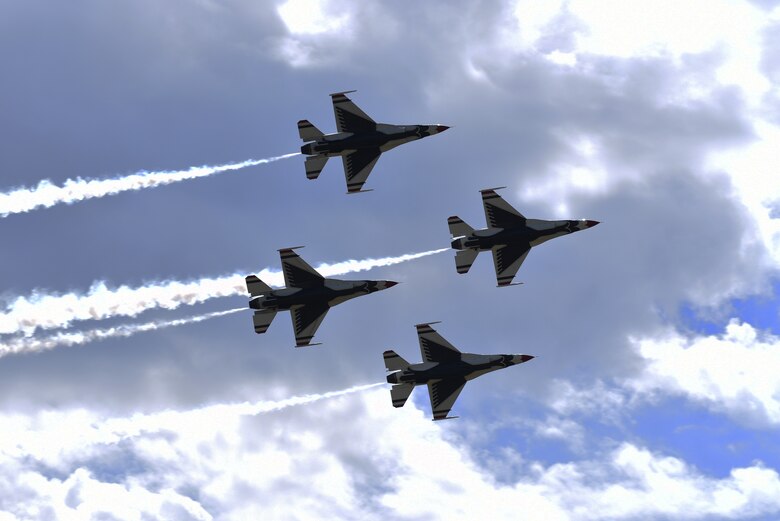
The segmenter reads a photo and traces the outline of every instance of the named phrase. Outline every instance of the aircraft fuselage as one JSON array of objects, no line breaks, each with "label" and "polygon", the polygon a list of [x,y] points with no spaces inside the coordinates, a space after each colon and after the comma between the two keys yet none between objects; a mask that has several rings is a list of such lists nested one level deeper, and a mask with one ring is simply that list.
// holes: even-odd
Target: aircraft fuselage
[{"label": "aircraft fuselage", "polygon": [[356,297],[382,290],[395,284],[390,281],[377,281],[369,280],[347,281],[335,279],[327,279],[322,286],[303,288],[285,288],[274,290],[269,293],[252,298],[249,303],[250,308],[260,310],[273,310],[277,311],[288,310],[294,307],[309,305],[327,305],[331,307]]},{"label": "aircraft fuselage", "polygon": [[527,219],[525,225],[507,228],[489,228],[477,230],[472,234],[454,239],[450,245],[456,250],[475,249],[482,251],[490,250],[496,246],[503,246],[509,244],[527,244],[530,248],[552,239],[588,228],[588,221],[582,220],[561,220],[551,221],[535,219]]},{"label": "aircraft fuselage", "polygon": [[534,357],[529,355],[512,355],[506,354],[486,355],[463,353],[459,360],[447,362],[425,362],[418,364],[413,364],[404,370],[393,373],[387,376],[387,382],[395,384],[404,383],[425,384],[429,382],[450,378],[462,378],[470,380],[489,372],[525,362]]},{"label": "aircraft fuselage", "polygon": [[438,125],[400,125],[378,124],[375,130],[369,130],[355,133],[345,132],[325,135],[322,139],[309,143],[304,144],[301,148],[301,153],[308,155],[325,155],[330,157],[344,155],[360,149],[379,149],[382,153],[403,144],[440,132]]}]

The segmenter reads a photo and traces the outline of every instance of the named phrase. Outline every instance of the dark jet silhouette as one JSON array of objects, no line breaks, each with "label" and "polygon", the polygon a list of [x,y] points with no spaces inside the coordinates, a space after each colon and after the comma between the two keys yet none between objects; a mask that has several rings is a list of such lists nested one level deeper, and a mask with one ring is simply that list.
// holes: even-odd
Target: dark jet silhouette
[{"label": "dark jet silhouette", "polygon": [[448,225],[453,239],[450,245],[457,251],[455,259],[456,269],[460,275],[468,272],[480,251],[492,251],[498,287],[510,286],[515,275],[524,261],[531,248],[551,239],[593,227],[600,222],[592,220],[552,220],[528,219],[502,199],[495,191],[501,188],[481,190],[483,204],[488,228],[476,230],[456,216],[448,217]]},{"label": "dark jet silhouette", "polygon": [[362,187],[381,154],[399,145],[445,131],[450,127],[439,125],[396,125],[377,123],[367,115],[345,95],[352,91],[331,94],[338,132],[334,134],[324,134],[306,119],[298,122],[299,135],[306,144],[301,147],[301,153],[307,155],[305,164],[307,179],[316,179],[325,166],[329,157],[342,156],[348,193],[363,192]]},{"label": "dark jet silhouette", "polygon": [[296,347],[309,346],[311,340],[330,308],[345,301],[395,286],[397,282],[380,280],[364,280],[348,281],[324,278],[293,251],[295,248],[279,249],[286,288],[274,290],[254,275],[246,276],[246,285],[250,296],[249,307],[256,310],[253,316],[255,332],[259,334],[266,332],[277,312],[283,310],[290,310],[296,339]]},{"label": "dark jet silhouette", "polygon": [[489,372],[526,362],[535,356],[503,354],[487,355],[462,353],[436,332],[431,326],[434,322],[416,325],[423,362],[419,364],[411,364],[392,350],[385,351],[383,355],[387,371],[395,371],[387,376],[387,382],[395,385],[390,389],[393,407],[402,407],[416,385],[427,383],[434,420],[453,419],[448,414],[467,381]]}]

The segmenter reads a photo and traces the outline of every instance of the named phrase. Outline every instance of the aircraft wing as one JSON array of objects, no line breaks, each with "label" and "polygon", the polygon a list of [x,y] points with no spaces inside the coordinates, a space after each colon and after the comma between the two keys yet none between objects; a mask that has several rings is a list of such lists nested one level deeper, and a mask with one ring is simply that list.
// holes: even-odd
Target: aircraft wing
[{"label": "aircraft wing", "polygon": [[446,340],[430,326],[432,325],[426,323],[416,325],[422,358],[424,362],[446,362],[459,360],[461,356],[461,352]]},{"label": "aircraft wing", "polygon": [[448,378],[437,381],[433,383],[428,383],[428,388],[434,420],[440,420],[447,419],[448,414],[466,383],[465,379],[461,377],[455,378]]},{"label": "aircraft wing", "polygon": [[488,227],[495,228],[503,228],[521,225],[525,223],[526,219],[522,214],[515,209],[496,193],[494,189],[481,190],[484,210]]},{"label": "aircraft wing", "polygon": [[514,277],[530,251],[530,247],[526,244],[517,245],[517,244],[494,247],[492,251],[498,286],[507,286],[511,284]]},{"label": "aircraft wing", "polygon": [[303,306],[291,309],[291,316],[295,333],[296,343],[296,347],[302,347],[308,345],[325,317],[329,308],[327,305],[305,305]]},{"label": "aircraft wing", "polygon": [[338,132],[345,132],[356,133],[372,131],[376,130],[376,122],[366,114],[345,95],[350,92],[335,93],[331,95]]},{"label": "aircraft wing", "polygon": [[286,287],[303,288],[322,286],[325,279],[313,268],[295,253],[293,248],[287,248],[279,250]]},{"label": "aircraft wing", "polygon": [[362,149],[343,156],[342,157],[348,191],[348,193],[360,192],[369,175],[381,154],[380,149]]}]

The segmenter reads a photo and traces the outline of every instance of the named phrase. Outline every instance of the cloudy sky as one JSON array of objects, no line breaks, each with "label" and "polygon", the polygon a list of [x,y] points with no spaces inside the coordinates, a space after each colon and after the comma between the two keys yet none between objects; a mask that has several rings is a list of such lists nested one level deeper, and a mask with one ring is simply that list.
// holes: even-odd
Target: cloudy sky
[{"label": "cloudy sky", "polygon": [[[780,2],[772,0],[585,0],[397,2],[332,0],[0,1],[0,234],[0,520],[22,519],[541,520],[780,519],[780,318],[778,314],[780,251]],[[369,270],[343,277],[401,280],[399,287],[335,308],[316,335],[322,346],[295,350],[290,318],[281,313],[265,336],[254,335],[241,284],[243,275],[279,270],[278,248],[301,244],[305,260],[341,273],[368,266],[343,261],[377,259]],[[240,168],[235,164],[298,152],[297,120],[307,118],[325,132],[336,131],[328,93],[352,89],[354,101],[378,122],[448,124],[450,131],[384,154],[366,185],[372,192],[347,197],[340,162],[332,160],[317,181],[307,181],[300,155]],[[516,278],[525,285],[498,290],[489,256],[481,255],[468,275],[457,275],[451,251],[384,266],[381,260],[448,247],[447,216],[485,226],[478,189],[494,186],[528,218],[595,218],[601,226],[535,248]],[[391,407],[382,360],[385,348],[419,361],[414,323],[439,320],[439,333],[466,352],[536,354],[534,361],[470,382],[453,409],[460,420],[432,423],[426,389],[417,389],[403,410]],[[140,172],[202,178],[104,195],[118,186],[151,184]],[[80,202],[55,203],[86,191],[96,196]],[[234,170],[187,170],[205,165],[235,165]]]}]

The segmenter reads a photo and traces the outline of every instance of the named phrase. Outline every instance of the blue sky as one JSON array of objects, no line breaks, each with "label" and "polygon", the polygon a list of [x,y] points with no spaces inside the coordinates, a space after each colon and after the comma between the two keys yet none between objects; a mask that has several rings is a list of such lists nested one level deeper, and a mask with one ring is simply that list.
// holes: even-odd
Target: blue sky
[{"label": "blue sky", "polygon": [[[98,180],[280,156],[300,149],[296,120],[307,118],[326,133],[336,129],[328,93],[357,88],[351,99],[380,123],[450,125],[450,131],[384,154],[365,186],[375,191],[347,197],[340,162],[332,160],[317,181],[306,180],[301,156],[190,180],[4,216],[0,274],[0,519],[516,519],[519,511],[528,519],[777,519],[780,513],[780,457],[775,442],[780,424],[778,293],[780,242],[778,162],[780,57],[774,49],[780,10],[773,1],[546,1],[415,3],[333,0],[111,2],[80,0],[66,4],[37,1],[0,3],[1,210],[17,188],[81,178]],[[393,257],[448,247],[447,216],[457,215],[476,228],[485,225],[478,189],[494,187],[528,218],[595,218],[601,226],[536,247],[517,276],[525,285],[498,290],[491,260],[481,256],[467,275],[457,275],[451,251],[342,276],[403,281],[389,291],[344,304],[328,314],[311,349],[295,349],[290,320],[281,313],[264,336],[253,334],[249,310],[165,328],[161,323],[244,307],[243,275],[280,268],[277,249],[297,245],[311,265]],[[532,362],[470,382],[453,409],[459,420],[433,423],[425,390],[418,389],[404,409],[392,408],[387,386],[352,388],[385,380],[381,352],[392,348],[410,361],[420,359],[414,324],[439,320],[438,332],[466,352],[536,354]],[[88,342],[90,331],[134,324],[158,330]],[[80,345],[39,347],[42,339],[67,332]]]}]

